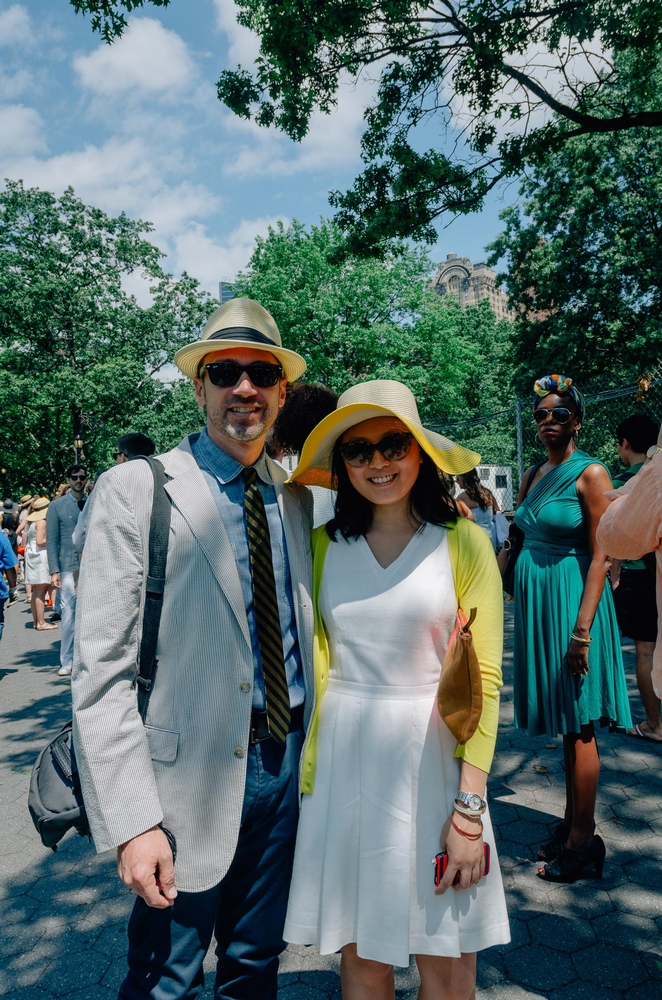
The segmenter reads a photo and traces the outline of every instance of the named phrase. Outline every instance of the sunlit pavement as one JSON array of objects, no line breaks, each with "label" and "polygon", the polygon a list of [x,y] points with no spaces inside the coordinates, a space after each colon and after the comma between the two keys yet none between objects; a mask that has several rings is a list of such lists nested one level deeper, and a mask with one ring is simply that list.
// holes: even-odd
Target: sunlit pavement
[{"label": "sunlit pavement", "polygon": [[[536,878],[535,852],[561,814],[563,801],[562,740],[532,739],[512,730],[511,643],[507,641],[499,743],[489,787],[492,817],[508,896],[513,943],[482,953],[478,965],[478,996],[483,1000],[525,1000],[534,996],[557,1000],[652,1000],[661,996],[662,940],[662,748],[625,736],[599,735],[603,767],[597,821],[608,850],[602,881],[587,879],[572,886],[549,885]],[[97,856],[86,840],[70,834],[56,855],[41,846],[25,806],[30,770],[38,750],[69,716],[69,684],[57,677],[59,631],[35,633],[27,605],[20,603],[8,609],[4,638],[0,644],[0,958],[0,992],[16,1000],[49,1000],[65,996],[88,1000],[112,1000],[125,972],[125,927],[133,895],[118,882],[111,853]],[[321,957],[311,949],[297,947],[287,950],[281,963],[280,1000],[315,1000],[340,995],[338,956]],[[417,977],[414,968],[396,971],[399,1000],[416,997]],[[634,719],[642,718],[632,681],[633,647],[625,644]],[[202,1000],[212,1000],[213,953],[206,962],[208,986]]]}]

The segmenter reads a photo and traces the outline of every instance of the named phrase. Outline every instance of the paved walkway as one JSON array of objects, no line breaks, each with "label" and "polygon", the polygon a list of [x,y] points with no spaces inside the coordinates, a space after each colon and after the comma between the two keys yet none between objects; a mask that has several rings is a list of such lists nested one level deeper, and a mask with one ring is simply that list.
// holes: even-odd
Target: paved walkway
[{"label": "paved walkway", "polygon": [[[490,784],[491,807],[508,896],[513,939],[511,945],[483,952],[479,957],[478,994],[480,1000],[523,1000],[541,997],[557,1000],[648,1000],[661,996],[662,938],[662,774],[659,747],[623,736],[600,735],[603,768],[597,820],[608,851],[603,881],[586,880],[573,886],[551,886],[536,879],[534,854],[563,810],[562,741],[528,738],[512,729],[510,653],[507,649],[499,744]],[[52,1000],[65,996],[82,1000],[112,1000],[125,972],[125,926],[133,896],[117,880],[111,854],[96,856],[86,840],[70,835],[56,855],[42,848],[25,807],[29,775],[37,751],[69,716],[69,685],[57,677],[58,632],[34,633],[26,604],[18,604],[8,610],[4,639],[0,645],[0,827],[3,835],[0,856],[0,992],[15,1000]],[[283,955],[279,1000],[320,1000],[339,995],[338,956],[320,957],[311,949],[296,947]],[[416,998],[417,976],[413,968],[397,973],[398,1000]],[[211,1000],[213,957],[208,957],[206,1000]],[[632,667],[632,647],[625,647],[629,671]],[[641,717],[633,689],[633,714]]]}]

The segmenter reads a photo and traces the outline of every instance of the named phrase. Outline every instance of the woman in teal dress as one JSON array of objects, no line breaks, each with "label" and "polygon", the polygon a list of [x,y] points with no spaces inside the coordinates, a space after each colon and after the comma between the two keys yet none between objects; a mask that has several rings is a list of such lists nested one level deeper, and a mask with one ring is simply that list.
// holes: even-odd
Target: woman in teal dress
[{"label": "woman in teal dress", "polygon": [[515,725],[532,735],[563,736],[566,783],[565,819],[556,828],[552,841],[539,849],[538,858],[547,862],[537,873],[549,881],[573,882],[592,866],[600,878],[606,850],[600,837],[594,834],[594,815],[600,767],[594,724],[623,727],[631,725],[626,683],[611,589],[604,586],[610,561],[594,538],[600,518],[609,503],[604,494],[612,487],[607,467],[577,448],[576,437],[584,416],[584,400],[569,378],[552,374],[535,382],[534,414],[540,439],[547,446],[548,460],[524,474],[515,519],[526,538],[515,568],[515,602],[514,687]]}]

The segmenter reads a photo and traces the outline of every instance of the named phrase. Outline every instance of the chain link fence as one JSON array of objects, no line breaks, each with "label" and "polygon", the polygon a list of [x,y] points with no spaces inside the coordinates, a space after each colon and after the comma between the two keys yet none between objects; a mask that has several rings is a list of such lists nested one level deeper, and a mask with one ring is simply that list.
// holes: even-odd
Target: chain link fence
[{"label": "chain link fence", "polygon": [[[458,422],[431,425],[431,428],[480,453],[481,465],[511,468],[513,492],[515,498],[525,469],[545,458],[545,449],[538,437],[535,423],[532,416],[533,394],[529,397],[515,399],[512,405],[505,409],[486,416]],[[583,425],[578,437],[579,447],[590,455],[604,462],[613,474],[624,471],[616,451],[616,429],[622,420],[636,413],[645,413],[659,424],[662,420],[662,364],[653,370],[642,375],[632,384],[599,389],[595,386],[579,387],[585,397],[586,409]]]}]

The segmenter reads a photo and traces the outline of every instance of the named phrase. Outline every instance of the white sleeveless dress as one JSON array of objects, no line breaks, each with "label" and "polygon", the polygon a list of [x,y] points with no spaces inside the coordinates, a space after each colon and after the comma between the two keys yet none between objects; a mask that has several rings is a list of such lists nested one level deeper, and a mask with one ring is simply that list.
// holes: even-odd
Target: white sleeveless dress
[{"label": "white sleeveless dress", "polygon": [[432,860],[439,849],[439,834],[451,811],[459,784],[460,762],[454,755],[457,743],[437,713],[436,695],[441,663],[453,628],[457,607],[445,528],[426,524],[386,570],[375,559],[365,539],[329,543],[322,584],[321,607],[331,651],[329,682],[321,708],[315,788],[303,799],[284,937],[290,943],[318,945],[322,954],[334,953],[347,943],[356,942],[359,957],[406,967],[411,953],[454,957],[510,941],[505,899],[489,813],[484,816],[484,838],[491,848],[491,873],[470,890],[435,896]]}]

